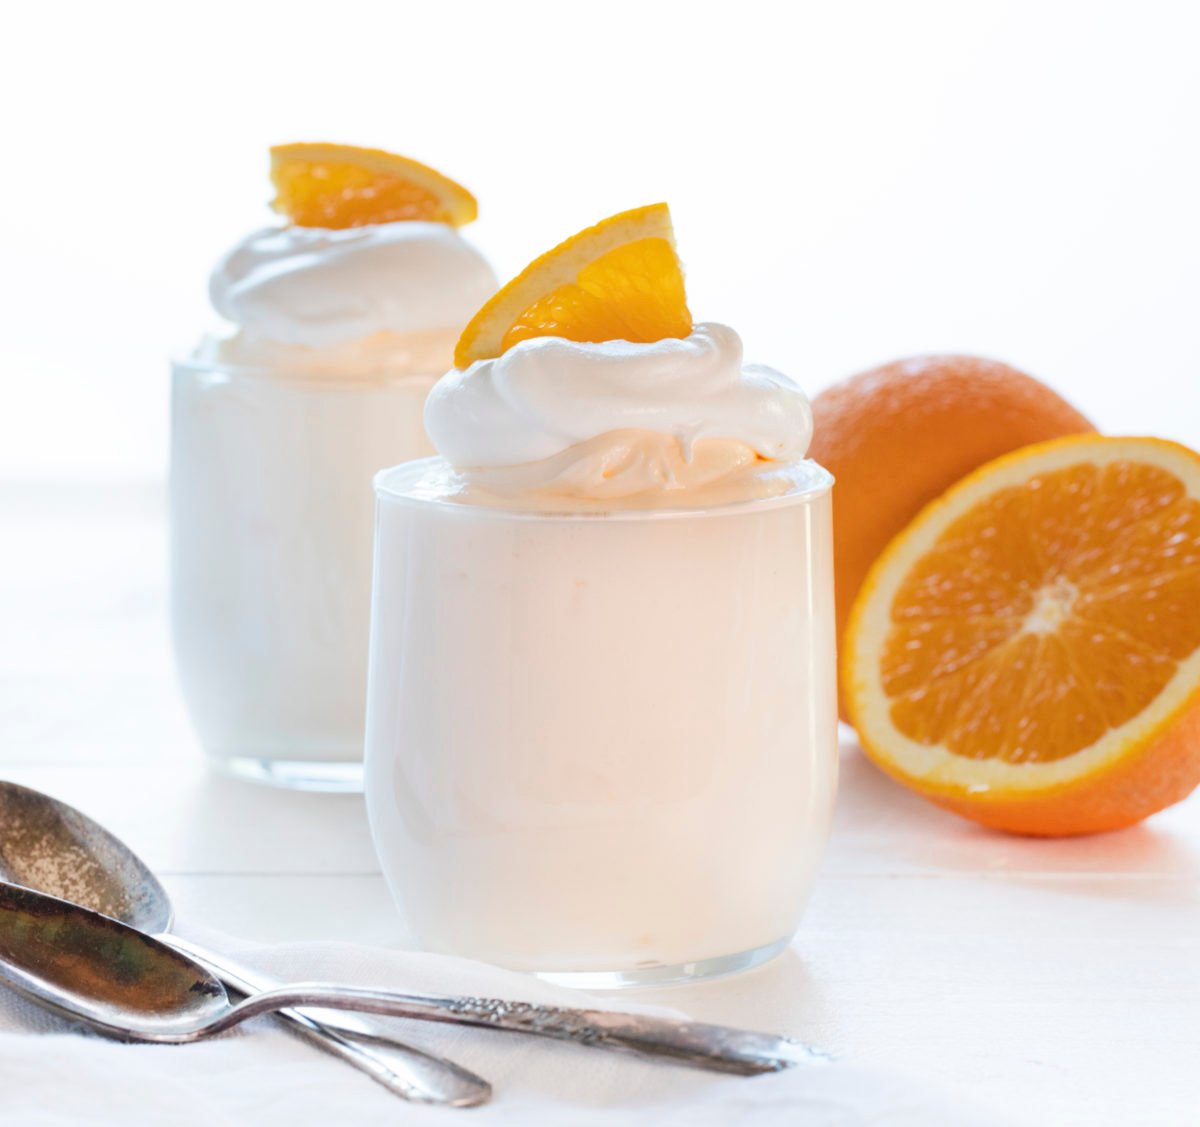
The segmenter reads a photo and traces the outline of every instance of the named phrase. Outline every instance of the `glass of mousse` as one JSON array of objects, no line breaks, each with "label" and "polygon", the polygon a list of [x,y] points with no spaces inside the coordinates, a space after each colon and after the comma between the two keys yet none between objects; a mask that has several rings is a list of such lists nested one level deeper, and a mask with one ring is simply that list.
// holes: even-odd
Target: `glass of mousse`
[{"label": "glass of mousse", "polygon": [[227,325],[173,365],[171,487],[171,608],[176,659],[183,693],[198,735],[212,761],[238,775],[308,789],[361,789],[373,508],[370,483],[378,469],[433,452],[421,421],[426,394],[450,361],[460,329],[497,284],[488,263],[456,230],[475,215],[475,201],[464,189],[422,165],[386,153],[325,145],[295,145],[272,149],[272,177],[285,223],[251,233],[219,260],[210,280],[210,298]]},{"label": "glass of mousse", "polygon": [[803,457],[812,431],[808,401],[792,382],[770,369],[744,365],[739,335],[720,324],[691,324],[665,204],[609,218],[541,258],[484,307],[463,334],[453,369],[432,389],[425,424],[440,455],[379,473],[367,729],[366,792],[371,825],[382,868],[416,942],[429,949],[473,957],[577,985],[603,987],[668,982],[753,967],[786,947],[798,923],[828,832],[836,785],[836,721],[829,473]]}]

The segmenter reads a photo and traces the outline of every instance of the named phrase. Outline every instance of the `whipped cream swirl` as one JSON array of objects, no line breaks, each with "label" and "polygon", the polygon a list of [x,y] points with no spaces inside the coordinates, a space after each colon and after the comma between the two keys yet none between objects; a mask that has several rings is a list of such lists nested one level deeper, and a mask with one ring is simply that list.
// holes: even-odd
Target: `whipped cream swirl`
[{"label": "whipped cream swirl", "polygon": [[698,324],[689,337],[642,344],[620,341],[578,343],[559,338],[537,338],[520,343],[499,356],[449,373],[436,384],[425,406],[425,426],[438,452],[461,474],[464,500],[479,492],[507,498],[566,497],[605,503],[642,494],[701,494],[719,488],[724,500],[735,482],[741,496],[771,495],[789,487],[774,471],[780,463],[802,460],[812,434],[811,409],[802,391],[783,375],[763,366],[743,365],[742,341],[732,329],[718,324]]},{"label": "whipped cream swirl", "polygon": [[452,227],[440,223],[398,222],[335,230],[291,226],[264,228],[239,241],[217,264],[210,279],[210,296],[217,313],[240,328],[249,349],[262,342],[316,348],[337,346],[386,333],[408,333],[460,329],[496,288],[497,280],[485,258]]}]

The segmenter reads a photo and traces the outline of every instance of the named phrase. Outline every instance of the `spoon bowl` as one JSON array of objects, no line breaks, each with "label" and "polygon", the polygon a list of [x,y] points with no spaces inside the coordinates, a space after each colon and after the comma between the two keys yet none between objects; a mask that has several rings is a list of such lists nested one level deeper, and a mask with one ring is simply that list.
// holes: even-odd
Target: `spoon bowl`
[{"label": "spoon bowl", "polygon": [[127,1036],[131,1030],[168,1037],[210,1024],[232,1008],[223,984],[195,961],[143,933],[81,906],[14,885],[0,884],[0,980],[18,992],[64,1015],[115,1036]]},{"label": "spoon bowl", "polygon": [[24,886],[86,907],[150,934],[168,933],[173,923],[173,907],[166,891],[150,869],[121,840],[81,812],[38,791],[0,779],[0,880]]}]

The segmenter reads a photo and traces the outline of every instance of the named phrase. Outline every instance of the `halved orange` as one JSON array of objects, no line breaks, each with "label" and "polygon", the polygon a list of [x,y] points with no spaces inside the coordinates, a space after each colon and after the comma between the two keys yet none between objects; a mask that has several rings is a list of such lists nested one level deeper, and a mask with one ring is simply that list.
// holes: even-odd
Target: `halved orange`
[{"label": "halved orange", "polygon": [[325,143],[296,143],[271,148],[271,178],[277,194],[271,205],[297,226],[336,229],[400,221],[427,221],[462,226],[477,217],[476,199],[461,185],[419,162],[386,151]]},{"label": "halved orange", "polygon": [[461,369],[478,360],[496,357],[518,342],[537,337],[554,336],[582,342],[622,341],[647,342],[688,336],[693,328],[668,208],[662,203],[623,212],[579,233],[540,257],[499,291],[482,307],[463,331],[455,353],[455,365]]},{"label": "halved orange", "polygon": [[1167,440],[1084,435],[1027,447],[983,466],[926,508],[893,540],[869,573],[851,615],[842,663],[848,710],[865,752],[884,770],[935,803],[992,827],[1036,835],[1078,834],[1125,827],[1183,798],[1200,783],[1200,454]]}]

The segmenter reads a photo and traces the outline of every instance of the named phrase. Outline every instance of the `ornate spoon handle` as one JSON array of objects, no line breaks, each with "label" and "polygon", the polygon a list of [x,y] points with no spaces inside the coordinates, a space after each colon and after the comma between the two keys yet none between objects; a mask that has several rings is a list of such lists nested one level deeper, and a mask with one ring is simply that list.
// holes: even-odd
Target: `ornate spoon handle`
[{"label": "ornate spoon handle", "polygon": [[263,992],[241,1003],[228,1016],[229,1024],[282,1006],[316,1006],[475,1026],[565,1040],[587,1047],[606,1048],[663,1058],[701,1069],[745,1075],[779,1071],[801,1062],[815,1063],[827,1060],[826,1054],[789,1038],[711,1024],[596,1010],[581,1010],[488,998],[421,995],[312,984],[301,984]]}]

